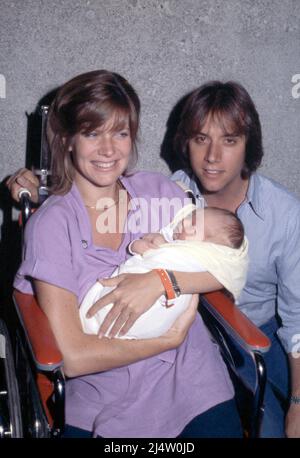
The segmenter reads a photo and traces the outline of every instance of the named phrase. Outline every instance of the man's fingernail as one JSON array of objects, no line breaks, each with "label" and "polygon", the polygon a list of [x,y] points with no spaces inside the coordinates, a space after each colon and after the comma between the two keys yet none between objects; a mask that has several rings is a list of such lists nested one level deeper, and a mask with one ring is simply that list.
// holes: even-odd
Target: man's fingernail
[{"label": "man's fingernail", "polygon": [[19,183],[17,184],[23,185],[27,182],[26,181],[21,175],[20,177],[18,177],[16,181]]},{"label": "man's fingernail", "polygon": [[98,337],[100,339],[105,335],[101,332],[99,332]]}]

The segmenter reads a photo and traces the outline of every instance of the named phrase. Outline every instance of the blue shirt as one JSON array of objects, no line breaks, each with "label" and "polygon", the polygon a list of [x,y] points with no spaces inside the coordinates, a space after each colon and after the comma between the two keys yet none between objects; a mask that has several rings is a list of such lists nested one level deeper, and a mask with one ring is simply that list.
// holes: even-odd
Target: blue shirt
[{"label": "blue shirt", "polygon": [[[295,343],[293,343],[293,336],[300,333],[300,203],[299,199],[278,183],[258,173],[253,173],[250,178],[246,198],[236,211],[244,226],[246,235],[249,241],[249,267],[246,285],[239,299],[238,306],[257,326],[261,326],[274,316],[277,310],[283,324],[278,331],[278,335],[286,351],[291,352]],[[196,198],[197,205],[202,206],[203,198],[193,177],[189,177],[185,171],[179,170],[173,174],[172,180],[183,182],[188,188],[192,190]]]}]

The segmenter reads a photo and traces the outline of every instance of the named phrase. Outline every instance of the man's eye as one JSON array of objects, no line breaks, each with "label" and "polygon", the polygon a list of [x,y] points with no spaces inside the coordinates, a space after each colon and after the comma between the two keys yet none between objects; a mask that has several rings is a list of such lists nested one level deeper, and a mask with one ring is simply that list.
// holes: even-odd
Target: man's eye
[{"label": "man's eye", "polygon": [[230,145],[232,145],[236,143],[236,138],[233,138],[230,137],[226,138],[225,142]]},{"label": "man's eye", "polygon": [[206,138],[205,136],[199,136],[195,137],[195,139],[196,143],[201,144],[205,142]]}]

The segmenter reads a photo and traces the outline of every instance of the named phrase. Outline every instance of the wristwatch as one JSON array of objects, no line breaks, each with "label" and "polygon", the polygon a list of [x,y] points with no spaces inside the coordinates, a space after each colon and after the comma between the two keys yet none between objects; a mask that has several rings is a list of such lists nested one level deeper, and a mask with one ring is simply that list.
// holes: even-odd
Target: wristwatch
[{"label": "wristwatch", "polygon": [[177,298],[178,297],[181,295],[181,291],[174,274],[173,271],[167,270],[166,271],[169,277],[173,287],[173,289]]}]

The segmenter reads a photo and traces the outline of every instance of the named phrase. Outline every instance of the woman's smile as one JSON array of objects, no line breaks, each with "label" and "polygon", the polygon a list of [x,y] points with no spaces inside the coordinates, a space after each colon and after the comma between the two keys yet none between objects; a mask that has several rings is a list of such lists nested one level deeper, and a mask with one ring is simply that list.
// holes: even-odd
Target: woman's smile
[{"label": "woman's smile", "polygon": [[95,168],[105,170],[110,170],[114,168],[117,162],[116,160],[108,162],[101,161],[97,161],[93,160],[95,161],[91,161],[91,163]]}]

